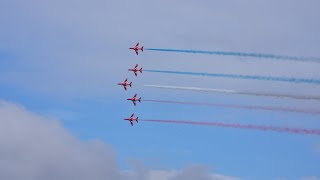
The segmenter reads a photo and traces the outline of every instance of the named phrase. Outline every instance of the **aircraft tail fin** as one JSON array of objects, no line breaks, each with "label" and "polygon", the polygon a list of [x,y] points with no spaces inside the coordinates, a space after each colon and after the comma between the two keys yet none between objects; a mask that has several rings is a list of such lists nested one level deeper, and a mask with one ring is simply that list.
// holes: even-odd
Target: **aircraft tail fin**
[{"label": "aircraft tail fin", "polygon": [[141,104],[141,96],[138,100]]},{"label": "aircraft tail fin", "polygon": [[130,82],[129,86],[132,87],[132,82]]},{"label": "aircraft tail fin", "polygon": [[142,46],[141,49],[142,53],[144,49],[144,46]]},{"label": "aircraft tail fin", "polygon": [[141,67],[139,71],[142,73],[142,69]]},{"label": "aircraft tail fin", "polygon": [[136,121],[138,124],[138,118],[137,116]]}]

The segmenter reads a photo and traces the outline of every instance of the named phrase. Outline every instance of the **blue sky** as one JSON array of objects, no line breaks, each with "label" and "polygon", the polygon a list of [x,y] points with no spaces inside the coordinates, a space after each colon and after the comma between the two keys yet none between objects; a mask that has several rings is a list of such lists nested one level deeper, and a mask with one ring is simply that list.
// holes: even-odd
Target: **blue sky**
[{"label": "blue sky", "polygon": [[[167,104],[144,102],[133,107],[131,102],[124,101],[136,93],[146,99],[150,99],[274,106],[319,109],[320,103],[316,101],[308,101],[193,92],[144,88],[143,84],[153,84],[232,89],[244,91],[261,91],[292,94],[319,95],[319,85],[293,84],[288,83],[186,76],[168,74],[144,73],[136,77],[126,70],[137,64],[146,69],[155,69],[198,72],[271,76],[281,76],[301,78],[320,78],[320,64],[312,63],[277,61],[253,58],[144,51],[137,56],[127,49],[138,41],[147,48],[167,48],[255,52],[302,56],[320,56],[320,37],[318,33],[320,29],[318,1],[225,1],[221,2],[215,1],[167,1],[151,2],[142,0],[134,1],[108,1],[94,0],[89,2],[72,0],[49,2],[34,0],[27,2],[20,0],[0,1],[0,27],[0,100],[22,104],[30,112],[46,117],[57,119],[68,132],[83,141],[97,139],[111,145],[115,152],[119,168],[123,170],[131,168],[127,160],[138,159],[151,169],[181,169],[189,165],[202,164],[208,167],[211,172],[244,179],[293,179],[301,180],[307,177],[320,177],[319,165],[320,159],[319,145],[320,141],[318,136],[210,127],[140,122],[133,127],[127,122],[121,120],[134,112],[139,118],[150,119],[165,119],[243,123],[311,128],[320,128],[319,116],[302,114]],[[124,80],[127,76],[134,86],[125,92],[115,84]]]}]

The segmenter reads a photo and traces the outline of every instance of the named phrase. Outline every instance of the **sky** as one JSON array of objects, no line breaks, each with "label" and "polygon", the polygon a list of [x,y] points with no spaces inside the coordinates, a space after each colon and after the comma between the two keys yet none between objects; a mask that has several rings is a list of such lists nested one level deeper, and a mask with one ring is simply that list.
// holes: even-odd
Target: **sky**
[{"label": "sky", "polygon": [[[320,141],[318,136],[215,127],[152,123],[140,121],[132,126],[122,119],[134,114],[142,119],[165,119],[267,125],[320,129],[319,116],[307,114],[263,111],[143,102],[135,106],[125,100],[136,93],[144,99],[269,106],[320,110],[320,102],[316,101],[185,91],[169,90],[143,87],[148,84],[227,89],[246,91],[304,95],[320,95],[320,85],[238,79],[232,79],[142,72],[136,77],[126,70],[137,64],[144,69],[285,77],[320,79],[320,63],[294,62],[259,58],[148,51],[140,52],[138,56],[128,48],[139,42],[147,48],[164,48],[267,53],[283,55],[320,57],[320,22],[319,1],[277,0],[175,1],[151,1],[63,0],[50,1],[36,0],[0,1],[0,143],[3,148],[0,152],[0,179],[91,179],[95,180],[108,179],[120,180],[125,179],[178,180],[182,179],[227,180],[241,179],[248,180],[320,180]],[[127,78],[134,83],[126,92],[116,84]]]}]

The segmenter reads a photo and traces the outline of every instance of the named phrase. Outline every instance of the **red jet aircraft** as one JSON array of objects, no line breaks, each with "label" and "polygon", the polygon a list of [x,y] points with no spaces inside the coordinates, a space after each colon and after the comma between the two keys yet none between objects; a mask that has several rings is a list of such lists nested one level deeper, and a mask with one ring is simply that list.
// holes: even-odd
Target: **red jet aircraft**
[{"label": "red jet aircraft", "polygon": [[143,53],[143,49],[144,47],[143,45],[140,49],[138,46],[139,46],[139,41],[134,47],[130,47],[129,49],[134,50],[138,56],[138,50],[141,50]]},{"label": "red jet aircraft", "polygon": [[138,70],[141,74],[142,72],[142,68],[138,69],[140,70],[137,69],[138,65],[137,63],[133,69],[128,69],[128,71],[133,71],[135,75],[136,77],[137,75]]},{"label": "red jet aircraft", "polygon": [[134,113],[128,118],[123,119],[126,120],[130,121],[130,122],[133,127],[133,123],[134,119],[138,124],[138,117],[134,118],[136,119],[133,118],[134,114]]},{"label": "red jet aircraft", "polygon": [[129,100],[133,102],[134,106],[136,106],[136,101],[139,101],[141,104],[141,97],[139,98],[135,97],[138,95],[136,94],[131,98],[126,99]]},{"label": "red jet aircraft", "polygon": [[122,85],[123,86],[125,90],[127,90],[126,86],[129,85],[131,88],[132,86],[132,82],[128,83],[127,82],[127,78],[126,78],[123,83],[118,83],[118,85]]}]

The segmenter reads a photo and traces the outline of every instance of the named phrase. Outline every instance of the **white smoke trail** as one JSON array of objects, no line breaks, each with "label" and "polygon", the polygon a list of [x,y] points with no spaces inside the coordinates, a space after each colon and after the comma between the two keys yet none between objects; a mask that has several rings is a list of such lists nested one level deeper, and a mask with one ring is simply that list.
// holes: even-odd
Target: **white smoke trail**
[{"label": "white smoke trail", "polygon": [[153,85],[143,85],[146,87],[160,88],[167,89],[186,90],[193,91],[212,92],[215,93],[234,94],[246,95],[257,96],[265,96],[269,97],[286,98],[296,99],[307,100],[320,100],[320,96],[313,96],[299,95],[283,94],[267,93],[261,92],[263,93],[249,92],[245,92],[232,90],[222,89],[201,88],[197,87],[190,87],[172,86]]}]

